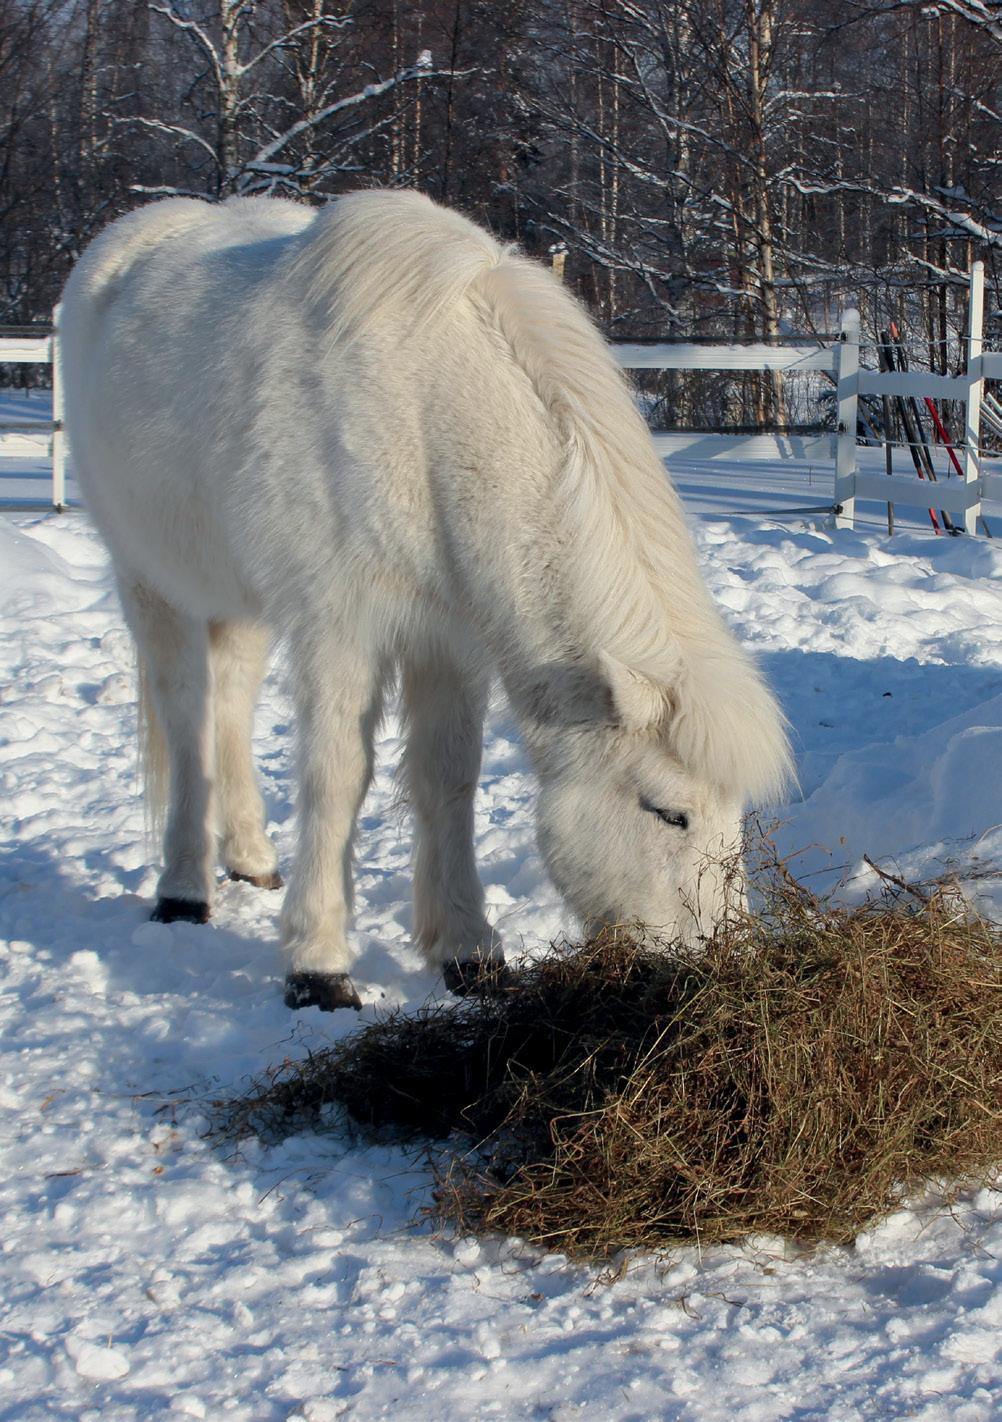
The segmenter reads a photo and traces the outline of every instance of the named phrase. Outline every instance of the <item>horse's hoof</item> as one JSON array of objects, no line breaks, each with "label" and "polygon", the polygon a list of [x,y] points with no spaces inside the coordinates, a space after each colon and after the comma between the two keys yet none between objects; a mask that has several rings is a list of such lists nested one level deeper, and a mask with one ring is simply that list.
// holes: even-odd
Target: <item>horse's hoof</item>
[{"label": "horse's hoof", "polygon": [[443,977],[447,988],[456,996],[468,996],[475,995],[488,996],[502,993],[511,983],[511,973],[504,960],[497,958],[473,958],[461,960],[457,958],[446,962],[443,968]]},{"label": "horse's hoof", "polygon": [[211,915],[208,902],[169,897],[161,897],[158,901],[151,915],[151,921],[164,923],[183,922],[202,924],[207,923]]},{"label": "horse's hoof", "polygon": [[315,1005],[322,1011],[333,1011],[339,1008],[361,1009],[362,1002],[348,974],[303,971],[290,973],[286,976],[284,1000],[286,1006],[294,1010]]},{"label": "horse's hoof", "polygon": [[248,883],[256,887],[269,890],[277,890],[283,887],[283,881],[278,869],[270,873],[258,876],[241,873],[232,869],[228,871],[228,876],[231,881]]}]

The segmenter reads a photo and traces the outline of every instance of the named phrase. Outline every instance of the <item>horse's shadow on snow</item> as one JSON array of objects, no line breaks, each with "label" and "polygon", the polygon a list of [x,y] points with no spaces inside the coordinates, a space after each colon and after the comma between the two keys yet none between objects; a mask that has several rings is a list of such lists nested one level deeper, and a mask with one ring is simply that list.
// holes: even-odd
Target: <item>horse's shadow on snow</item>
[{"label": "horse's shadow on snow", "polygon": [[[103,1075],[125,1088],[176,1089],[187,1082],[225,1079],[228,1084],[260,1071],[262,1064],[281,1056],[280,1046],[304,1031],[310,1038],[337,1039],[360,1025],[355,1012],[321,1014],[314,1008],[293,1015],[282,1002],[284,967],[279,951],[276,922],[282,895],[221,881],[214,919],[205,925],[151,923],[152,900],[130,891],[95,896],[44,840],[11,843],[0,850],[0,933],[13,942],[13,955],[31,964],[21,971],[18,991],[36,1037],[58,1056],[59,1041],[83,1030],[100,1034]],[[360,985],[393,982],[397,997],[420,1000],[436,990],[436,981],[412,953],[405,965],[371,935],[363,935],[354,972]],[[255,919],[250,929],[229,927],[226,920],[234,910]],[[58,998],[66,1005],[61,1012],[44,1011]]]},{"label": "horse's shadow on snow", "polygon": [[[923,663],[914,658],[883,657],[867,660],[833,654],[795,649],[759,653],[759,661],[789,720],[799,782],[798,799],[807,797],[822,783],[840,755],[904,738],[912,739],[1002,693],[1002,667],[987,665]],[[950,651],[948,638],[939,649],[942,655]]]}]

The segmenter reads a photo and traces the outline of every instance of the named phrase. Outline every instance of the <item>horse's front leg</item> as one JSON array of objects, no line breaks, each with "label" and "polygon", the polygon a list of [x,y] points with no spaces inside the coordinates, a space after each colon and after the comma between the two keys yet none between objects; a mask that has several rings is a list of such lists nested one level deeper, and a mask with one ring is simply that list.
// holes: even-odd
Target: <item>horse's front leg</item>
[{"label": "horse's front leg", "polygon": [[289,650],[293,666],[299,749],[298,804],[298,845],[281,919],[281,938],[288,965],[285,1001],[292,1008],[315,1005],[326,1011],[345,1006],[358,1008],[362,1005],[349,975],[352,959],[348,938],[353,900],[352,855],[356,820],[372,776],[374,735],[382,710],[384,675],[380,662],[369,650],[353,644],[341,627],[325,626],[318,632],[293,640]]},{"label": "horse's front leg", "polygon": [[406,786],[415,821],[414,882],[414,938],[429,965],[443,970],[446,984],[458,994],[488,990],[502,982],[504,963],[500,940],[485,917],[483,889],[477,873],[473,844],[474,799],[479,776],[487,687],[485,679],[445,658],[409,659],[403,669],[402,692],[408,727],[404,766]]}]

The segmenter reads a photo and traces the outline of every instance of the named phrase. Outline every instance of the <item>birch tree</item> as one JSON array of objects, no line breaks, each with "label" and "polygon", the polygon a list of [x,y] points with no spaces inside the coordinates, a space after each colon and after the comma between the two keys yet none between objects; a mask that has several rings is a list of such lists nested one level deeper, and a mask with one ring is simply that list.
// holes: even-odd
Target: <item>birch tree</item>
[{"label": "birch tree", "polygon": [[[387,120],[378,112],[378,101],[400,87],[440,77],[448,71],[435,69],[426,51],[393,72],[346,89],[348,38],[355,38],[356,20],[350,5],[334,8],[320,0],[302,0],[277,6],[258,0],[215,0],[212,10],[197,15],[183,0],[150,0],[149,6],[189,49],[202,74],[195,107],[203,106],[204,122],[145,115],[130,121],[188,146],[207,193],[219,197],[229,194],[281,190],[302,195],[312,194],[334,174],[358,169],[352,155]],[[168,192],[174,187],[159,185],[145,191]]]}]

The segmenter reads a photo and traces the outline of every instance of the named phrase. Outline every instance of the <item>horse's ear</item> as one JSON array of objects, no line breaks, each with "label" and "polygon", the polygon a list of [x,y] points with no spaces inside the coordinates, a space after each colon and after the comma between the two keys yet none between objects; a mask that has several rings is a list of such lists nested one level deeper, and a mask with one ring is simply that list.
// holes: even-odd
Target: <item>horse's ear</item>
[{"label": "horse's ear", "polygon": [[600,656],[601,675],[608,689],[614,719],[624,730],[637,732],[648,729],[664,721],[669,711],[668,689],[657,684],[643,673],[635,671],[608,653],[602,652]]}]

